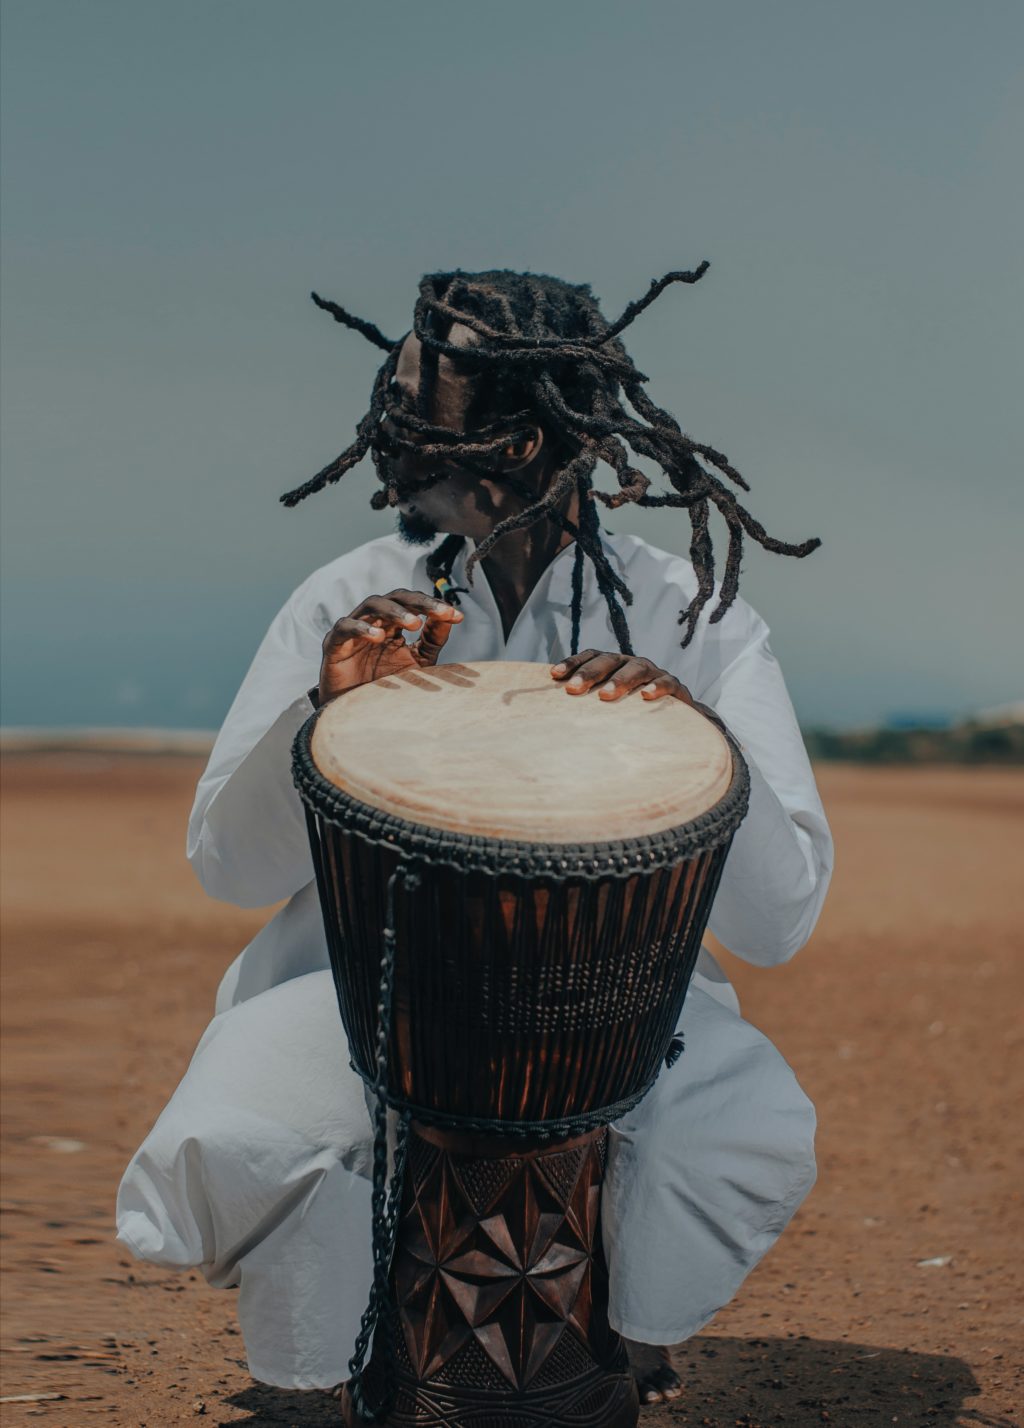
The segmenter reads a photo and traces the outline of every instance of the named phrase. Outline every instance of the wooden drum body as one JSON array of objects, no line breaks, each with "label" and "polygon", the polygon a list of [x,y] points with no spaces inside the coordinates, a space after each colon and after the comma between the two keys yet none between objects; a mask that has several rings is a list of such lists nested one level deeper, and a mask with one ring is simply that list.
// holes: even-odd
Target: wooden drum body
[{"label": "wooden drum body", "polygon": [[639,1102],[665,1064],[731,838],[745,811],[748,784],[742,758],[710,722],[678,700],[573,698],[552,681],[546,664],[438,665],[353,690],[309,721],[296,740],[294,772],[306,809],[339,1005],[355,1069],[402,1118],[404,1153],[387,1211],[383,1204],[384,1148],[377,1144],[377,1333],[359,1393],[368,1405],[388,1403],[387,1424],[520,1428],[543,1423],[612,1428],[636,1423],[637,1399],[621,1342],[607,1324],[607,1276],[597,1227],[607,1124]]}]

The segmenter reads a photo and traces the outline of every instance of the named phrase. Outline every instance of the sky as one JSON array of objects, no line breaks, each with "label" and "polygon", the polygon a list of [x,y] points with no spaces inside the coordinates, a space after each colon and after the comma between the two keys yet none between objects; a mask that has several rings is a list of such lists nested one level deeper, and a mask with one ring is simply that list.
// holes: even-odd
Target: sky
[{"label": "sky", "polygon": [[[823,549],[801,563],[749,550],[741,590],[767,621],[802,722],[853,726],[895,716],[963,713],[1021,698],[1021,486],[1024,8],[1017,0],[861,0],[855,5],[806,0],[523,1],[413,0],[7,0],[3,7],[2,380],[2,720],[5,725],[217,727],[272,616],[309,572],[392,525],[367,504],[376,482],[368,464],[291,512],[276,500],[343,449],[365,408],[379,353],[312,306],[313,288],[398,334],[408,328],[420,274],[438,268],[515,267],[590,283],[611,315],[666,270],[712,264],[699,286],[671,288],[628,332],[628,346],[655,399],[748,476],[751,510],[780,538],[822,537]],[[679,553],[689,546],[686,514],[625,510],[607,522]]]}]

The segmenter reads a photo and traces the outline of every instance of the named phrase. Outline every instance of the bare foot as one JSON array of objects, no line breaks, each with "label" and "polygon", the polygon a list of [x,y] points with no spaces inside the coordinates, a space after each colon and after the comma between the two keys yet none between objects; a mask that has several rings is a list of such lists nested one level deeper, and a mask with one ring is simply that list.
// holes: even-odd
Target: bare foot
[{"label": "bare foot", "polygon": [[668,1346],[652,1345],[624,1339],[631,1368],[636,1382],[641,1405],[651,1405],[668,1402],[682,1396],[683,1389],[680,1379],[671,1365]]}]

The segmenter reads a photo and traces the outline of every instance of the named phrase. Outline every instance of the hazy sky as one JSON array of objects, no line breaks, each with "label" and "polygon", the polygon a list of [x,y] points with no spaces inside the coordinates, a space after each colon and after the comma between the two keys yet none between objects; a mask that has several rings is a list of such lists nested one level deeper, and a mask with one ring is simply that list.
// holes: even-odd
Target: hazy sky
[{"label": "hazy sky", "polygon": [[[1017,0],[771,0],[666,3],[278,0],[9,0],[4,4],[3,145],[3,722],[217,726],[272,615],[307,572],[391,525],[369,509],[371,468],[289,513],[276,498],[338,453],[364,410],[378,353],[312,307],[312,287],[399,333],[409,325],[419,275],[430,268],[512,266],[588,281],[613,313],[664,270],[712,262],[699,287],[671,289],[627,334],[652,391],[696,438],[719,446],[752,482],[751,509],[780,537],[822,536],[824,549],[803,563],[749,552],[742,591],[767,619],[802,720],[851,724],[898,712],[961,711],[1021,697],[1021,314],[1023,5]],[[686,516],[628,512],[613,522],[673,550],[688,547]]]}]

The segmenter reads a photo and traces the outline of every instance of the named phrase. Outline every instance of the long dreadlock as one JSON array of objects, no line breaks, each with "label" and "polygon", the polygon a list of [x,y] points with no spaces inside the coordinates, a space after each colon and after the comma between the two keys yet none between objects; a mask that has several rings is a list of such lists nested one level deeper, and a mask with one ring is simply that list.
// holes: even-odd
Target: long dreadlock
[{"label": "long dreadlock", "polygon": [[[528,498],[523,510],[499,522],[466,559],[466,579],[472,585],[473,569],[505,535],[550,518],[577,540],[572,586],[572,652],[578,648],[585,557],[591,561],[621,652],[633,654],[625,611],[633,596],[611,564],[601,541],[596,501],[611,509],[626,504],[687,509],[691,525],[690,553],[697,579],[697,593],[679,616],[684,649],[693,638],[699,617],[714,592],[715,562],[709,519],[712,504],[723,518],[729,535],[725,568],[711,622],[720,621],[737,596],[744,535],[771,552],[802,558],[821,545],[816,537],[794,545],[769,536],[725,481],[747,492],[749,485],[721,452],[688,436],[642,389],[647,377],[637,370],[618,336],[672,283],[697,283],[710,265],[705,261],[692,271],[672,271],[656,281],[611,324],[603,317],[589,286],[505,270],[429,274],[421,280],[412,329],[421,344],[421,375],[415,415],[388,398],[402,343],[385,337],[377,327],[312,293],[315,304],[389,354],[375,379],[369,409],[358,425],[354,442],[313,478],[280,498],[289,508],[339,479],[369,453],[383,487],[370,498],[375,510],[398,503],[398,490],[386,457],[401,448],[503,479]],[[538,419],[566,454],[547,489],[538,497],[500,469],[500,452],[530,431],[514,425]],[[430,424],[440,355],[475,378],[467,425],[473,412],[491,421],[463,433]],[[427,559],[430,578],[449,577],[465,538],[448,535]],[[670,491],[651,494],[651,481],[631,464],[631,452],[655,462],[669,480]],[[595,487],[592,476],[601,461],[616,474],[618,489],[608,493]],[[569,521],[559,507],[574,488],[580,497],[578,526]],[[473,331],[476,343],[460,347],[449,339],[456,323]],[[384,435],[383,417],[398,434]],[[445,479],[443,471],[422,485]]]}]

